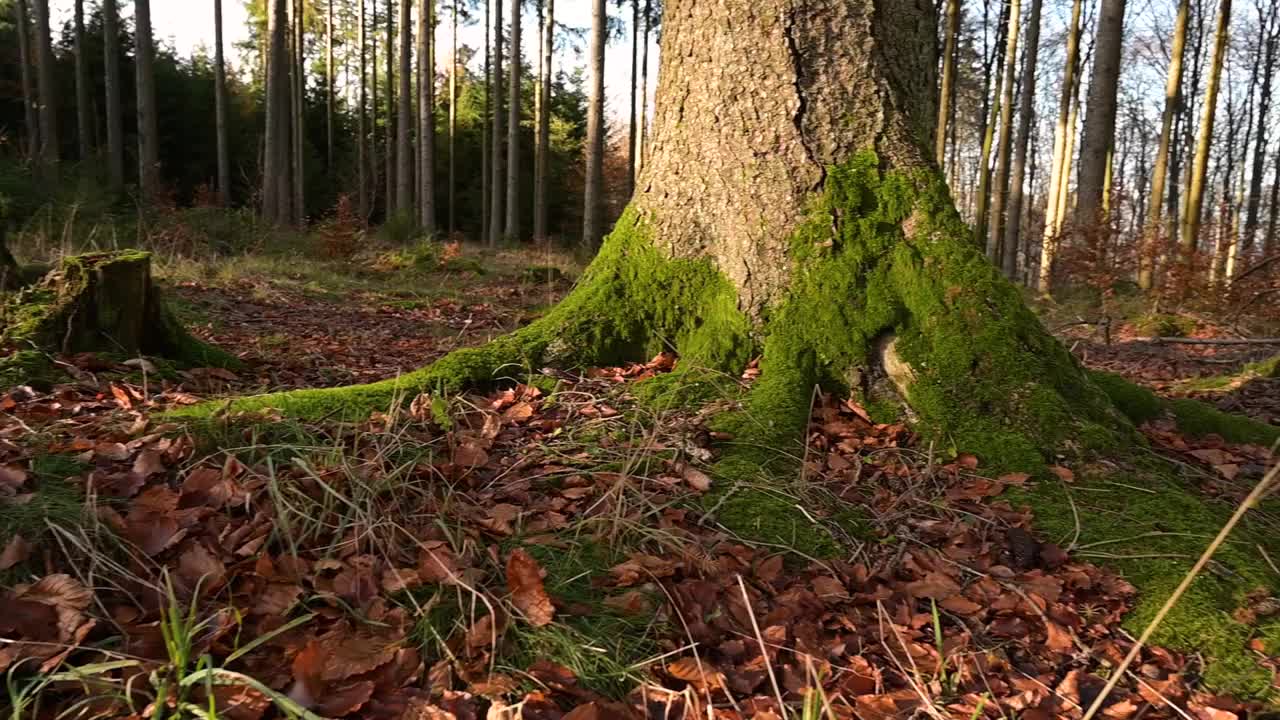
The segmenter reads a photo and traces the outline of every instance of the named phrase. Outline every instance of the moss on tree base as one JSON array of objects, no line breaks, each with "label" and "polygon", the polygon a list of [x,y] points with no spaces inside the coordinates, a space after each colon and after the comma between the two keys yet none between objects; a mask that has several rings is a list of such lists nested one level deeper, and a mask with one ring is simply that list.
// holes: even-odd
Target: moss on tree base
[{"label": "moss on tree base", "polygon": [[147,355],[169,359],[183,365],[233,367],[240,364],[236,358],[191,336],[165,305],[151,278],[149,253],[138,251],[109,252],[66,257],[59,269],[46,275],[40,282],[19,292],[3,307],[5,326],[0,342],[13,351],[0,361],[0,380],[23,382],[32,377],[42,378],[53,371],[47,355],[92,352],[124,357]]}]

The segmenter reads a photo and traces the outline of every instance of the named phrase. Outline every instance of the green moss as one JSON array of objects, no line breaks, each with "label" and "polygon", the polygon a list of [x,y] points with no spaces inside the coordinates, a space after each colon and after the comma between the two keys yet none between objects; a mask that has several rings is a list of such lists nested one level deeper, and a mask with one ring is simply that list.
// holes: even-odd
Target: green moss
[{"label": "green moss", "polygon": [[1159,337],[1185,337],[1196,331],[1196,323],[1194,319],[1182,316],[1170,314],[1154,313],[1139,318],[1133,322],[1135,331],[1143,335]]},{"label": "green moss", "polygon": [[1117,374],[1101,371],[1090,371],[1090,375],[1094,383],[1105,392],[1115,406],[1135,424],[1141,424],[1158,417],[1166,411],[1164,401],[1147,389],[1126,380]]},{"label": "green moss", "polygon": [[[1034,511],[1036,529],[1051,540],[1068,544],[1077,533],[1076,518],[1080,520],[1077,556],[1107,565],[1121,572],[1139,591],[1137,604],[1123,624],[1135,636],[1143,630],[1232,512],[1232,507],[1207,498],[1194,487],[1178,479],[1175,467],[1158,464],[1122,478],[1092,476],[1078,478],[1075,484],[1042,483],[1011,498],[1028,502]],[[1260,666],[1246,645],[1255,633],[1274,640],[1280,630],[1280,621],[1269,621],[1256,629],[1237,622],[1231,614],[1245,603],[1245,593],[1260,587],[1280,592],[1280,583],[1255,548],[1271,544],[1268,532],[1248,518],[1215,556],[1215,562],[1196,581],[1158,630],[1152,642],[1183,651],[1200,651],[1208,661],[1204,678],[1213,689],[1246,698],[1270,695],[1271,672]]]},{"label": "green moss", "polygon": [[30,385],[43,388],[50,386],[60,380],[61,374],[45,354],[34,350],[19,350],[0,358],[0,393],[18,385]]},{"label": "green moss", "polygon": [[1229,442],[1248,443],[1263,445],[1269,445],[1280,440],[1280,428],[1260,422],[1244,416],[1223,412],[1199,401],[1187,399],[1174,399],[1167,403],[1176,420],[1179,429],[1194,436],[1217,434]]},{"label": "green moss", "polygon": [[739,397],[741,389],[737,380],[723,372],[699,368],[691,368],[683,361],[673,372],[659,374],[636,383],[631,387],[637,399],[645,408],[656,411],[699,407],[715,400]]}]

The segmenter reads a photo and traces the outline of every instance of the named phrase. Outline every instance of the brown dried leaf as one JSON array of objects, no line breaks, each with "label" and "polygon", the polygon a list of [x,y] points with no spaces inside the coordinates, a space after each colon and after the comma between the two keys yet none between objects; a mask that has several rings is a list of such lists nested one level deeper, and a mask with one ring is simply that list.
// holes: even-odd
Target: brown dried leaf
[{"label": "brown dried leaf", "polygon": [[543,570],[534,558],[521,548],[517,548],[509,556],[506,567],[507,580],[513,603],[533,626],[540,627],[549,624],[554,617],[555,609],[545,590],[542,578]]}]

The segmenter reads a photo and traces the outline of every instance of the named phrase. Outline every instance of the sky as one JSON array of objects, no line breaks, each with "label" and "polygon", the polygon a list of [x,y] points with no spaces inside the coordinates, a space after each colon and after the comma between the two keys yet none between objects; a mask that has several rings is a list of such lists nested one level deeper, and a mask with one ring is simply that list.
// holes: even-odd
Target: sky
[{"label": "sky", "polygon": [[[170,44],[184,57],[201,47],[212,48],[214,40],[214,0],[151,0],[153,32],[157,40]],[[610,44],[606,56],[606,110],[611,117],[625,116],[629,99],[630,59],[633,48],[628,30],[627,37]],[[229,61],[234,65],[240,61],[235,45],[248,37],[245,11],[241,0],[223,0],[225,46]],[[590,0],[556,0],[557,22],[584,29],[590,27]],[[536,13],[527,7],[522,15],[522,46],[526,62],[536,62],[537,53]],[[585,41],[577,54],[570,47],[559,50],[554,60],[557,70],[585,66]],[[482,47],[484,42],[483,22],[459,28],[459,46]],[[54,28],[71,18],[74,0],[50,0]],[[446,60],[450,29],[443,21],[437,31],[438,60]],[[657,47],[656,37],[651,39],[649,92],[651,98],[656,81]],[[120,1],[121,16],[132,17],[132,2]],[[619,12],[616,5],[611,2],[607,5],[611,14]],[[623,12],[629,29],[630,9]]]}]

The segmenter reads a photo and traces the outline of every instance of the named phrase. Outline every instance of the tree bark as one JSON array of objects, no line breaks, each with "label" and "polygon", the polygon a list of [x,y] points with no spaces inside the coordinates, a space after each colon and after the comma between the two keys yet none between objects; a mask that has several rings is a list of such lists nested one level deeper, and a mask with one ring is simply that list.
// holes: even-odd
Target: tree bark
[{"label": "tree bark", "polygon": [[1160,236],[1163,229],[1164,210],[1166,205],[1165,186],[1169,173],[1170,150],[1173,139],[1174,122],[1180,103],[1184,53],[1191,0],[1181,0],[1176,18],[1168,72],[1160,136],[1153,165],[1149,205],[1139,258],[1138,284],[1142,290],[1154,288],[1156,265],[1160,249]]},{"label": "tree bark", "polygon": [[280,225],[292,223],[292,195],[290,179],[292,172],[290,130],[293,121],[290,110],[289,63],[286,36],[288,21],[287,0],[268,0],[267,96],[263,183],[263,216],[270,222]]},{"label": "tree bark", "polygon": [[77,122],[77,137],[80,162],[84,162],[91,157],[93,150],[93,128],[90,103],[90,93],[87,66],[87,59],[85,55],[85,33],[83,0],[74,0],[74,32],[75,78]]},{"label": "tree bark", "polygon": [[492,155],[492,169],[490,177],[491,192],[488,245],[492,247],[498,245],[503,236],[504,210],[504,201],[506,189],[505,158],[503,139],[503,129],[502,68],[504,31],[503,26],[503,0],[493,0],[493,46],[492,81],[489,89],[492,99],[492,133],[490,143],[490,151]]},{"label": "tree bark", "polygon": [[1065,182],[1067,173],[1065,169],[1070,163],[1070,152],[1068,145],[1070,141],[1072,108],[1075,95],[1075,73],[1078,60],[1082,0],[1074,0],[1068,32],[1066,57],[1054,142],[1047,197],[1045,226],[1042,243],[1037,289],[1044,294],[1050,293],[1052,282],[1052,270],[1058,237],[1058,212],[1060,191]]},{"label": "tree bark", "polygon": [[358,4],[358,32],[357,49],[359,57],[358,66],[359,75],[358,88],[357,134],[357,161],[358,205],[361,222],[367,225],[371,210],[369,199],[368,158],[368,104],[366,88],[368,79],[367,66],[367,35],[366,0],[355,0]]},{"label": "tree bark", "polygon": [[416,225],[420,219],[414,191],[414,171],[415,157],[411,134],[415,125],[413,107],[412,70],[413,41],[412,34],[412,0],[399,0],[398,28],[399,32],[399,62],[398,113],[396,139],[396,204],[398,209],[412,219]]},{"label": "tree bark", "polygon": [[291,59],[292,96],[290,105],[292,110],[292,166],[293,170],[292,185],[293,198],[291,223],[300,228],[306,223],[305,150],[306,141],[305,96],[306,73],[305,62],[305,15],[302,0],[291,0],[293,15],[290,38],[291,51],[288,55]]},{"label": "tree bark", "polygon": [[219,203],[225,206],[232,201],[230,177],[228,126],[228,103],[223,44],[223,23],[222,0],[214,0],[215,28],[215,96],[218,193]]},{"label": "tree bark", "polygon": [[604,135],[606,131],[603,114],[606,29],[607,17],[604,0],[592,0],[592,21],[589,52],[590,78],[587,114],[587,133],[585,149],[585,178],[582,246],[590,251],[597,247],[603,231],[602,223]]},{"label": "tree bark", "polygon": [[1104,247],[1105,227],[1110,219],[1104,215],[1104,185],[1108,164],[1109,150],[1114,144],[1117,107],[1117,96],[1124,31],[1125,0],[1102,0],[1095,37],[1093,70],[1089,85],[1089,92],[1081,145],[1076,214],[1076,223],[1092,232],[1104,233],[1095,244]]},{"label": "tree bark", "polygon": [[520,140],[521,80],[521,11],[520,0],[510,0],[511,32],[508,77],[507,163],[506,172],[506,207],[504,236],[511,240],[518,240],[520,236]]},{"label": "tree bark", "polygon": [[435,7],[434,0],[422,0],[419,6],[418,31],[419,80],[418,137],[419,150],[417,171],[419,194],[419,225],[428,236],[433,236],[436,231],[435,179]]},{"label": "tree bark", "polygon": [[332,173],[334,161],[334,108],[335,92],[334,71],[334,15],[333,0],[327,0],[326,11],[326,170]]},{"label": "tree bark", "polygon": [[395,47],[395,7],[392,0],[386,0],[385,9],[386,32],[385,39],[386,77],[385,110],[386,116],[385,139],[385,168],[386,216],[389,220],[394,214],[402,209],[398,203],[398,195],[397,172],[399,167],[397,157],[397,109],[396,100],[397,90],[395,72],[397,62]]},{"label": "tree bark", "polygon": [[536,143],[538,150],[536,157],[534,192],[534,241],[540,243],[548,240],[548,208],[547,185],[549,173],[550,108],[554,31],[554,0],[545,0],[541,29],[540,68],[538,89],[539,93],[539,108]]},{"label": "tree bark", "polygon": [[452,0],[450,5],[451,15],[451,32],[449,86],[448,186],[447,193],[448,239],[452,240],[457,230],[456,221],[456,169],[457,127],[458,73],[460,69],[458,59],[458,0]]},{"label": "tree bark", "polygon": [[1032,0],[1029,13],[1019,103],[1019,121],[1009,188],[1006,226],[1002,258],[1002,268],[1006,277],[1011,279],[1017,276],[1017,262],[1024,191],[1023,184],[1025,179],[1031,129],[1035,113],[1035,83],[1038,61],[1042,0]]},{"label": "tree bark", "polygon": [[648,86],[649,42],[653,19],[653,10],[651,6],[651,0],[645,0],[644,9],[644,21],[645,25],[643,34],[640,79],[640,112],[637,145],[637,173],[642,170],[645,161],[648,117]]},{"label": "tree bark", "polygon": [[939,168],[944,167],[946,158],[948,123],[950,118],[956,60],[956,52],[960,20],[960,0],[947,0],[947,17],[946,34],[943,53],[943,68],[941,85],[939,95],[940,100],[938,110],[934,157]]},{"label": "tree bark", "polygon": [[1274,172],[1269,201],[1269,215],[1264,254],[1269,257],[1280,249],[1280,151],[1273,156]]},{"label": "tree bark", "polygon": [[1260,87],[1257,112],[1257,123],[1244,224],[1243,242],[1251,249],[1257,245],[1260,220],[1260,212],[1265,162],[1268,143],[1268,130],[1276,62],[1280,51],[1280,7],[1274,2],[1268,3],[1268,9],[1264,10],[1262,2],[1256,2],[1258,14],[1264,21],[1263,48],[1260,69]]},{"label": "tree bark", "polygon": [[482,180],[481,241],[488,244],[492,241],[491,228],[493,185],[492,173],[493,159],[490,153],[493,149],[489,141],[492,106],[492,46],[490,39],[492,26],[491,7],[495,0],[483,0],[485,8],[485,20],[483,110],[480,124]]},{"label": "tree bark", "polygon": [[632,10],[632,19],[631,38],[632,42],[631,65],[631,72],[629,88],[628,135],[628,194],[634,190],[637,166],[636,159],[637,129],[637,87],[640,46],[640,11],[639,0],[631,0]]},{"label": "tree bark", "polygon": [[1184,262],[1189,262],[1197,247],[1209,157],[1212,141],[1217,100],[1228,38],[1231,9],[1231,0],[1220,0],[1214,52],[1205,94],[1203,113],[1186,197],[1180,237],[1181,254]]},{"label": "tree bark", "polygon": [[54,54],[52,50],[49,5],[49,0],[34,0],[36,41],[36,58],[40,132],[39,158],[41,168],[47,179],[56,178],[60,151],[57,124],[57,79]]},{"label": "tree bark", "polygon": [[150,16],[150,0],[135,0],[135,52],[138,154],[139,170],[139,186],[143,199],[149,201],[155,200],[160,190],[160,168],[158,126],[154,74],[154,47]]},{"label": "tree bark", "polygon": [[36,162],[40,151],[40,135],[38,109],[38,101],[31,78],[33,61],[30,45],[31,34],[28,17],[27,0],[16,0],[14,5],[15,11],[15,25],[19,49],[19,67],[24,109],[26,136],[26,153],[28,161]]},{"label": "tree bark", "polygon": [[990,234],[978,236],[986,241],[988,257],[997,265],[1001,263],[1003,255],[1002,244],[1004,240],[1004,217],[1008,195],[1013,127],[1013,100],[1017,53],[1021,16],[1019,0],[1013,0],[1008,21],[1008,44],[1005,54],[1005,66],[1002,72],[1003,82],[1000,100],[1000,138],[996,153],[995,174],[990,213],[982,216],[990,218]]}]

